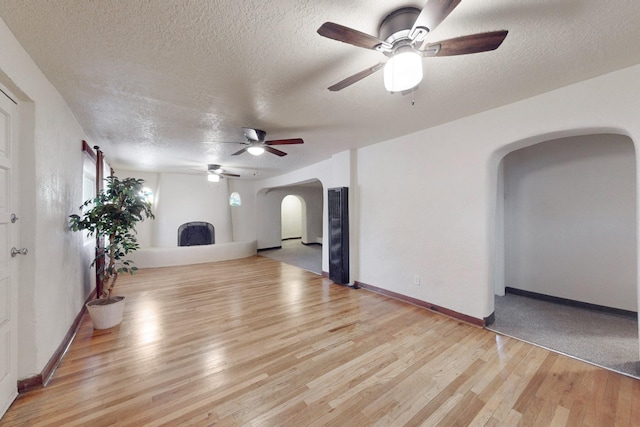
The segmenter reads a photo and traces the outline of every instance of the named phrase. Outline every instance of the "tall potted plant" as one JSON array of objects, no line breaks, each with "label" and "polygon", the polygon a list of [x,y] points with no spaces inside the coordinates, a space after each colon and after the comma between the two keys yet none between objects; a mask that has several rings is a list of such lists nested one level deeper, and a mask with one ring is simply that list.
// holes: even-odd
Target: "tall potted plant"
[{"label": "tall potted plant", "polygon": [[103,290],[100,296],[87,304],[95,329],[108,329],[121,323],[124,306],[124,297],[112,295],[119,273],[133,273],[138,269],[125,257],[139,248],[135,234],[135,224],[147,218],[154,218],[150,203],[142,192],[144,180],[132,178],[118,179],[115,175],[107,178],[106,189],[101,191],[95,198],[85,201],[81,207],[82,215],[70,215],[70,228],[74,231],[86,230],[89,236],[106,239],[104,249],[96,244],[96,256],[90,266],[99,266],[98,274],[103,279]]}]

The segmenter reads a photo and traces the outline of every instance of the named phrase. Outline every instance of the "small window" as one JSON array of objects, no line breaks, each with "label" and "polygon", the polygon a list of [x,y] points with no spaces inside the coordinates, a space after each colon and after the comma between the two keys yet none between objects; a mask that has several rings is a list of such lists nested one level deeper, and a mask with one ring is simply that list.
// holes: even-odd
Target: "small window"
[{"label": "small window", "polygon": [[154,201],[154,196],[153,192],[150,188],[146,187],[143,187],[140,192],[140,195],[147,201],[151,204],[153,205]]},{"label": "small window", "polygon": [[241,206],[241,198],[238,192],[233,192],[230,196],[229,202],[230,206]]}]

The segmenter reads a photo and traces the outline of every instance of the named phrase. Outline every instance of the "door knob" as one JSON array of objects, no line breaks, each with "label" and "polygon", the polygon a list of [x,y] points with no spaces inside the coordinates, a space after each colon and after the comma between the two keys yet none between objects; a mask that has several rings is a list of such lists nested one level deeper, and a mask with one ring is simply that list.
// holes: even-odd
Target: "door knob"
[{"label": "door knob", "polygon": [[26,248],[18,249],[14,247],[12,247],[11,252],[11,256],[14,257],[19,254],[23,255],[27,255],[28,251],[28,249]]}]

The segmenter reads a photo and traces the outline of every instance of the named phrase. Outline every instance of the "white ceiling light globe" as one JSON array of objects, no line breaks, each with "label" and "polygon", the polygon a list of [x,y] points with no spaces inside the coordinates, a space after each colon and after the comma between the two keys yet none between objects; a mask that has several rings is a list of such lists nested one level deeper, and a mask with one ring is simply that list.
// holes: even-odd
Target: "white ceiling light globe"
[{"label": "white ceiling light globe", "polygon": [[422,63],[422,58],[420,54],[413,50],[408,50],[394,55],[388,60],[384,68],[384,84],[387,91],[392,92],[399,92],[411,89],[419,84],[423,78]]},{"label": "white ceiling light globe", "polygon": [[250,146],[247,150],[250,154],[255,155],[255,156],[263,154],[265,150],[263,147],[259,146]]}]

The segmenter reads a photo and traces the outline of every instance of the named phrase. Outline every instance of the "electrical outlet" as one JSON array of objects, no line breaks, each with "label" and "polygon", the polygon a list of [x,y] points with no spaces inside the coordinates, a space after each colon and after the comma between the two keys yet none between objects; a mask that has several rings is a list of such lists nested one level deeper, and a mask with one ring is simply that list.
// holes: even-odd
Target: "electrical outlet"
[{"label": "electrical outlet", "polygon": [[420,277],[417,275],[415,275],[414,278],[414,285],[420,285]]}]

